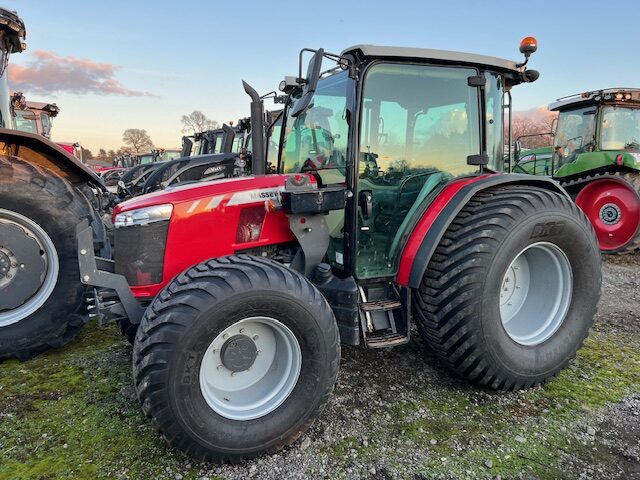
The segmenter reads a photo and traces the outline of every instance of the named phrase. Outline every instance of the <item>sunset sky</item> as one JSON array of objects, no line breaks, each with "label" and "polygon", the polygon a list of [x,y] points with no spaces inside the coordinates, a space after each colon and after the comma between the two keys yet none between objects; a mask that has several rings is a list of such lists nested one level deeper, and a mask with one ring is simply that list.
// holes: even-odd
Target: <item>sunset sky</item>
[{"label": "sunset sky", "polygon": [[484,2],[453,0],[445,2],[412,1],[387,1],[257,2],[163,1],[143,2],[112,0],[108,2],[75,1],[4,0],[3,7],[17,11],[27,26],[27,51],[10,59],[10,88],[24,93],[29,100],[56,102],[62,111],[54,123],[53,139],[59,141],[79,141],[96,154],[98,148],[116,149],[122,146],[122,132],[128,128],[146,128],[157,147],[179,147],[181,135],[180,117],[196,109],[222,123],[248,115],[248,98],[240,86],[243,78],[263,94],[275,88],[284,75],[296,74],[298,52],[302,47],[320,48],[336,53],[353,44],[368,43],[465,51],[520,60],[518,45],[521,38],[531,34],[539,40],[539,48],[529,66],[542,72],[539,81],[513,90],[516,110],[534,109],[562,96],[596,88],[640,86],[637,52],[638,35],[636,21],[640,8],[636,2],[556,1],[521,2],[505,1]]}]

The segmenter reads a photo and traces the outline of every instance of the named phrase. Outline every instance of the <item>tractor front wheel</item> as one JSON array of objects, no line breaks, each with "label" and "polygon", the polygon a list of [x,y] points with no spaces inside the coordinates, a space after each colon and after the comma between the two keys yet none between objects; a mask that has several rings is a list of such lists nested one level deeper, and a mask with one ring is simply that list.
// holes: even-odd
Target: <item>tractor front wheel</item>
[{"label": "tractor front wheel", "polygon": [[296,440],[319,415],[330,395],[337,377],[340,357],[339,335],[335,318],[326,300],[310,282],[296,272],[270,260],[244,255],[211,260],[195,266],[177,277],[157,296],[143,317],[135,341],[133,355],[135,384],[145,412],[151,418],[154,426],[170,444],[197,459],[217,461],[236,461],[276,450]]},{"label": "tractor front wheel", "polygon": [[626,173],[592,181],[585,186],[576,197],[576,203],[585,213],[591,222],[596,232],[600,248],[603,253],[615,253],[619,254],[630,253],[640,249],[640,175],[636,173]]},{"label": "tractor front wheel", "polygon": [[475,195],[452,222],[433,255],[419,289],[415,291],[415,314],[419,331],[426,342],[453,371],[476,383],[503,390],[528,388],[541,383],[558,373],[574,356],[586,337],[594,318],[601,287],[601,260],[594,232],[584,214],[567,198],[557,193],[529,186],[494,187]]}]

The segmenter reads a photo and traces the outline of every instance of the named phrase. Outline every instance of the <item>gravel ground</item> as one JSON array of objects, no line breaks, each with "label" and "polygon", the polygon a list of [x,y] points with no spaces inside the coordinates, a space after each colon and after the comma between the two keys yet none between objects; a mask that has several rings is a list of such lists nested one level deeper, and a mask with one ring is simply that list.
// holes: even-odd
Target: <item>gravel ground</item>
[{"label": "gravel ground", "polygon": [[[514,437],[496,442],[474,432],[470,434],[482,448],[465,441],[465,432],[451,425],[457,422],[472,428],[475,422],[484,423],[473,414],[474,407],[491,404],[484,410],[491,419],[522,405],[535,410],[528,392],[496,393],[471,387],[437,366],[436,360],[424,347],[416,333],[410,345],[384,351],[369,351],[344,346],[340,378],[333,399],[320,420],[298,444],[281,453],[235,466],[205,468],[200,472],[204,478],[218,475],[232,480],[252,477],[264,479],[291,478],[367,478],[371,479],[410,478],[497,478],[489,472],[497,462],[487,454],[492,450],[507,452],[516,450],[506,445],[514,442],[527,445],[527,433],[518,436],[516,430],[532,433],[536,437],[552,436],[553,426],[539,428],[539,415],[524,416],[516,421],[522,428],[504,431]],[[559,460],[560,469],[550,469],[552,478],[640,478],[640,393],[634,393],[618,403],[594,412],[585,406],[586,418],[561,428],[571,434],[580,453],[565,448]],[[594,330],[601,333],[640,336],[640,256],[605,257],[604,268],[604,286]],[[522,478],[538,478],[541,473],[529,473],[527,467],[515,476]],[[479,450],[487,456],[467,460],[464,453]],[[526,453],[516,452],[527,464],[544,460],[526,457]],[[405,435],[413,426],[421,424],[416,435]],[[398,404],[408,405],[406,412],[398,411]],[[562,448],[550,441],[547,448]],[[421,465],[433,466],[437,468],[420,469]],[[609,458],[602,458],[601,451],[606,451]],[[451,399],[442,399],[441,395],[452,395]],[[446,443],[446,448],[438,448],[441,442]],[[339,445],[328,450],[325,445]],[[460,413],[466,418],[454,418]]]}]

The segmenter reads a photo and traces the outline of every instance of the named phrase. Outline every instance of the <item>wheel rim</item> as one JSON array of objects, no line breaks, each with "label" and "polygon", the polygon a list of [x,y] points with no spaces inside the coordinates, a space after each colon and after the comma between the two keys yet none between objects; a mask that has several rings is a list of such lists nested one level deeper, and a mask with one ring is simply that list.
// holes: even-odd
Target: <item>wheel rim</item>
[{"label": "wheel rim", "polygon": [[512,340],[523,345],[537,345],[549,339],[563,323],[571,302],[573,282],[571,266],[566,256],[560,248],[548,242],[540,242],[528,246],[516,256],[503,276],[500,293],[500,314],[503,327]]},{"label": "wheel rim", "polygon": [[265,416],[280,406],[288,397],[296,385],[302,365],[302,355],[298,340],[290,329],[273,317],[248,317],[227,328],[216,337],[206,350],[200,366],[200,385],[203,396],[208,405],[218,414],[231,420],[249,420]]},{"label": "wheel rim", "polygon": [[640,199],[637,194],[626,182],[612,179],[594,181],[581,190],[576,199],[576,203],[585,213],[594,227],[598,240],[600,249],[604,251],[615,251],[622,248],[632,241],[638,231],[640,223]]},{"label": "wheel rim", "polygon": [[[5,327],[17,323],[35,312],[47,301],[56,286],[59,270],[59,263],[57,251],[49,235],[34,221],[18,213],[0,208],[0,229],[3,234],[3,239],[0,243],[0,294],[4,290],[6,295],[0,306],[0,327]],[[12,298],[5,292],[10,288],[14,294]]]}]

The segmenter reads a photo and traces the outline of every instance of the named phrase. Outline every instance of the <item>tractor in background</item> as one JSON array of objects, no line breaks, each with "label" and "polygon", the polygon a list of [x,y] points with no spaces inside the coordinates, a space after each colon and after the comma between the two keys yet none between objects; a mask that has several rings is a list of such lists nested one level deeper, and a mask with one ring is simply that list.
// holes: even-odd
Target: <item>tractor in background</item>
[{"label": "tractor in background", "polygon": [[[89,226],[78,228],[78,261],[83,282],[96,288],[91,307],[103,323],[124,318],[136,329],[133,351],[134,378],[138,397],[156,429],[172,445],[198,460],[235,461],[275,451],[299,438],[319,416],[335,385],[340,362],[340,343],[379,349],[408,343],[414,323],[427,346],[447,367],[472,383],[500,390],[517,390],[538,385],[557,374],[573,358],[592,326],[601,287],[601,267],[597,241],[589,221],[558,184],[546,177],[502,173],[505,113],[512,88],[539,78],[526,64],[482,55],[426,49],[356,45],[338,54],[306,49],[300,53],[298,76],[281,86],[287,95],[274,172],[267,174],[264,115],[261,98],[251,90],[252,175],[177,186],[122,202],[114,210],[114,261],[94,258]],[[520,45],[526,59],[537,47],[530,37]],[[302,73],[303,54],[311,54],[305,77]]]},{"label": "tractor in background", "polygon": [[12,357],[26,360],[52,347],[59,347],[72,339],[88,319],[84,298],[88,288],[79,281],[75,229],[80,223],[89,224],[90,252],[110,258],[110,245],[98,212],[104,188],[101,179],[77,158],[42,134],[17,130],[7,83],[6,68],[10,55],[22,52],[25,48],[26,29],[23,22],[16,13],[5,9],[0,9],[0,29],[2,33],[0,45],[0,152],[0,360]]},{"label": "tractor in background", "polygon": [[60,110],[58,106],[54,103],[39,102],[27,101],[21,92],[11,93],[11,100],[13,108],[15,127],[18,130],[30,133],[36,133],[42,135],[47,138],[51,139],[52,119],[59,114]]},{"label": "tractor in background", "polygon": [[626,88],[608,88],[562,98],[549,106],[549,110],[559,112],[551,147],[521,152],[517,145],[513,171],[538,175],[549,175],[558,180],[588,217],[595,229],[601,252],[616,254],[631,253],[640,250],[640,89]]}]

